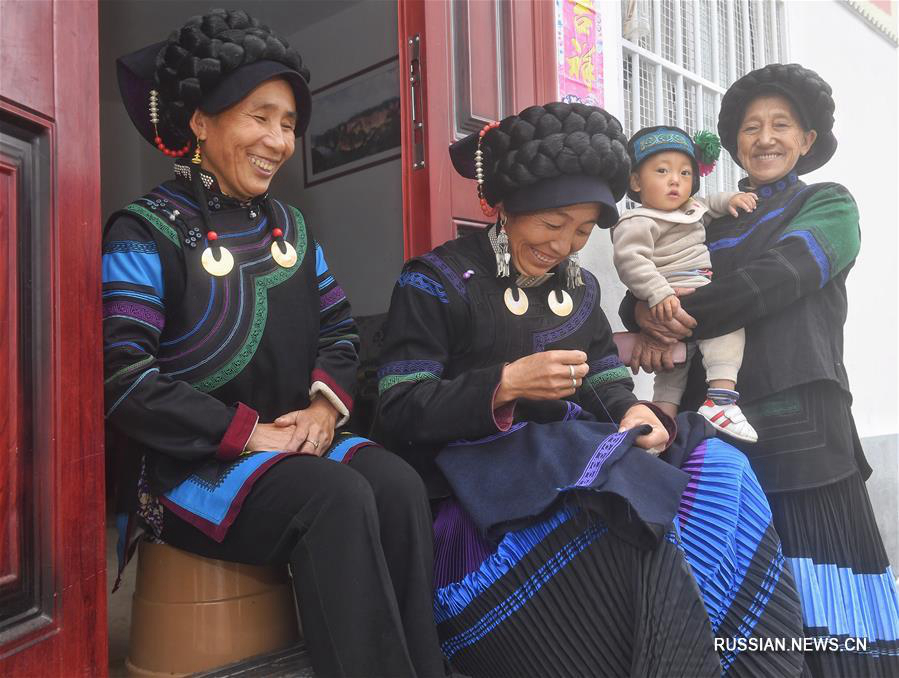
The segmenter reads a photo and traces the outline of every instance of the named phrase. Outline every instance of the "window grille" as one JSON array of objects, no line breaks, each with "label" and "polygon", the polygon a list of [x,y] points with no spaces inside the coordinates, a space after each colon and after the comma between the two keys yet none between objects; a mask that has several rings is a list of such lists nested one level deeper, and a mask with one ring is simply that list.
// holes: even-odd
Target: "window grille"
[{"label": "window grille", "polygon": [[[624,127],[628,136],[641,127],[667,124],[682,127],[692,134],[701,129],[716,130],[721,97],[729,84],[750,70],[783,59],[783,0],[622,0],[622,51]],[[703,180],[701,194],[735,189],[742,172],[723,150],[716,170]]]}]

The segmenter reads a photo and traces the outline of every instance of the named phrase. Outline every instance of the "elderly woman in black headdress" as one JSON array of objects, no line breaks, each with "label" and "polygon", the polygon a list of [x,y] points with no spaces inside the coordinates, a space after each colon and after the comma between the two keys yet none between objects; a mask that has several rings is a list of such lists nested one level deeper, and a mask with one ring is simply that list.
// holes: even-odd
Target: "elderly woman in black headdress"
[{"label": "elderly woman in black headdress", "polygon": [[458,172],[477,181],[482,208],[497,221],[482,231],[447,243],[407,263],[393,292],[380,373],[379,434],[424,475],[435,507],[436,571],[435,609],[443,651],[457,669],[476,676],[647,675],[799,675],[799,652],[746,652],[753,642],[800,635],[801,621],[792,577],[784,568],[765,499],[743,455],[713,435],[699,416],[682,415],[677,426],[650,404],[637,401],[627,369],[620,362],[608,322],[601,309],[599,282],[576,261],[595,226],[610,228],[627,185],[629,163],[620,123],[603,109],[579,104],[556,103],[531,107],[455,144],[450,151]]},{"label": "elderly woman in black headdress", "polygon": [[348,304],[300,210],[267,194],[271,179],[289,158],[310,117],[309,75],[296,51],[243,11],[218,10],[190,20],[167,40],[119,59],[119,82],[130,117],[143,136],[174,159],[174,176],[111,216],[105,230],[103,256],[106,418],[118,441],[114,449],[124,471],[117,488],[123,513],[131,514],[129,537],[137,526],[169,544],[204,556],[253,564],[289,563],[311,661],[317,675],[437,676],[445,673],[430,610],[433,550],[428,502],[420,479],[403,461],[366,440],[338,431],[352,410],[359,341]]},{"label": "elderly woman in black headdress", "polygon": [[[899,675],[899,596],[864,484],[871,471],[865,459],[850,409],[851,395],[843,358],[843,327],[847,312],[846,280],[860,248],[859,213],[847,188],[832,182],[805,184],[798,176],[822,167],[838,146],[833,131],[835,107],[830,86],[814,72],[796,64],[771,64],[737,79],[724,96],[717,127],[724,147],[748,174],[739,187],[759,196],[756,211],[717,219],[706,229],[715,275],[710,284],[682,298],[683,314],[665,326],[652,322],[643,304],[636,304],[636,319],[647,335],[646,347],[634,358],[648,369],[662,368],[664,342],[689,334],[700,340],[746,327],[746,349],[739,377],[745,412],[759,432],[757,444],[735,443],[746,453],[767,495],[801,599],[806,637],[819,639],[815,647],[826,651],[806,653],[813,675],[858,676]],[[694,410],[703,400],[698,374],[692,373],[683,407]],[[628,298],[621,311],[626,322],[633,322],[634,302]]]}]

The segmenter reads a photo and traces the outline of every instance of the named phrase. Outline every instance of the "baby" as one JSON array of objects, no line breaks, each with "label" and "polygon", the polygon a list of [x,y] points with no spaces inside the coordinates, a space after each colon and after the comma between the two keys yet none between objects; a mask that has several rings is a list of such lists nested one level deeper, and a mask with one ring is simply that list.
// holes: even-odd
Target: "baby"
[{"label": "baby", "polygon": [[[705,243],[705,222],[729,213],[736,217],[738,207],[750,213],[756,207],[756,196],[751,193],[721,193],[710,197],[707,203],[692,197],[699,190],[699,177],[711,171],[720,151],[720,144],[715,134],[698,132],[695,142],[680,128],[663,126],[642,129],[631,138],[628,145],[632,166],[628,196],[643,206],[623,213],[612,231],[615,265],[620,278],[636,297],[647,302],[654,321],[670,320],[681,307],[673,288],[696,288],[709,283],[712,276],[710,255]],[[708,386],[707,399],[698,411],[717,429],[741,441],[757,442],[757,434],[736,403],[739,395],[735,389],[745,344],[745,331],[740,329],[729,334],[688,344],[686,363],[655,377],[653,401],[666,413],[675,417],[686,384],[690,361],[698,345],[702,355]]]}]

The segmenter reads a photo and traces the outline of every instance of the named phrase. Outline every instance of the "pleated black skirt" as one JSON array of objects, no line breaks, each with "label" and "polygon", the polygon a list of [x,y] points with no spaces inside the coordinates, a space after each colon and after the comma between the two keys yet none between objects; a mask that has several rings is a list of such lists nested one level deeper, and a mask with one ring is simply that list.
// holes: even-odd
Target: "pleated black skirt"
[{"label": "pleated black skirt", "polygon": [[890,567],[864,482],[857,472],[841,481],[815,489],[769,495],[775,526],[781,538],[785,557],[793,573],[801,601],[807,648],[805,658],[812,675],[823,677],[849,677],[894,678],[899,675],[899,597],[893,572]]}]

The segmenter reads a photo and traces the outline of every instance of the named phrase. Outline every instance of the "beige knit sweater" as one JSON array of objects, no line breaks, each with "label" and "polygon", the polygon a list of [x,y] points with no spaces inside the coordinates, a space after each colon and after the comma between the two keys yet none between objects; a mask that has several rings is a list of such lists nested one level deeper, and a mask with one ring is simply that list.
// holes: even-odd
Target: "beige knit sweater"
[{"label": "beige knit sweater", "polygon": [[705,223],[727,213],[728,202],[736,193],[719,193],[710,197],[707,202],[694,197],[677,210],[667,211],[641,207],[624,212],[612,232],[615,265],[620,279],[636,297],[653,306],[674,293],[673,287],[700,287],[710,280],[696,272],[711,268],[709,252],[705,244]]}]

